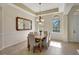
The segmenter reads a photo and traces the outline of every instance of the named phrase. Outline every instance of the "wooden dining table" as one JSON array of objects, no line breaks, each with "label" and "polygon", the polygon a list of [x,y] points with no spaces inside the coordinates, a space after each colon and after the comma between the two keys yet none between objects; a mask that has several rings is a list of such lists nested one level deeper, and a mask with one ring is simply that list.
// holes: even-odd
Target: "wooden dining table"
[{"label": "wooden dining table", "polygon": [[[34,35],[35,43],[34,48],[33,46],[33,51],[38,50],[41,52],[43,48],[42,45],[43,47],[43,41],[46,36],[44,35]],[[30,46],[29,41],[30,43],[29,38],[28,36],[28,38],[28,51],[30,51]]]},{"label": "wooden dining table", "polygon": [[36,34],[35,39],[41,42],[39,42],[40,46],[40,47],[41,52],[43,47],[42,46],[43,41],[45,37],[46,36],[41,35],[43,36],[37,35]]}]

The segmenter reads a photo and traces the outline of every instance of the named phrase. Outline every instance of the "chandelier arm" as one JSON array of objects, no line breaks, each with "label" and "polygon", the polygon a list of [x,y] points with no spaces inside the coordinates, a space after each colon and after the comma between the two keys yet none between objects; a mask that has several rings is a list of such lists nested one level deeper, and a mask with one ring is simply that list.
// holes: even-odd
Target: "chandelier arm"
[{"label": "chandelier arm", "polygon": [[38,16],[39,23],[40,23],[44,22],[42,21],[41,10],[41,3],[39,3],[39,10],[40,16]]},{"label": "chandelier arm", "polygon": [[[40,15],[41,13],[41,3],[39,3],[39,8],[40,6],[39,11],[40,9]],[[43,22],[41,20],[41,16],[39,16],[39,22]]]}]

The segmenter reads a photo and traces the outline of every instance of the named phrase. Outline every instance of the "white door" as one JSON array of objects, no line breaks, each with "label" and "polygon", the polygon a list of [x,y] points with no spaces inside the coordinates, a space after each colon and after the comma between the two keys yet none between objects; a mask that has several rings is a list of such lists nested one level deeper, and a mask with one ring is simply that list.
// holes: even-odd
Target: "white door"
[{"label": "white door", "polygon": [[73,41],[75,42],[79,42],[79,15],[74,15],[73,18],[73,22],[74,20],[73,25]]}]

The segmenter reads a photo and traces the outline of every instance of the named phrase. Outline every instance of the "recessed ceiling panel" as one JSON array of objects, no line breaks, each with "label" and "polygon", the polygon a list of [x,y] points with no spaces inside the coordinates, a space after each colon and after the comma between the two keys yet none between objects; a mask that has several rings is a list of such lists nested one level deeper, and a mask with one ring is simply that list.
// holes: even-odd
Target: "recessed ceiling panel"
[{"label": "recessed ceiling panel", "polygon": [[41,5],[38,4],[40,3],[24,3],[24,5],[28,7],[34,11],[35,12],[40,12],[40,10],[43,11],[50,10],[51,9],[58,8],[58,7],[60,3],[41,3]]}]

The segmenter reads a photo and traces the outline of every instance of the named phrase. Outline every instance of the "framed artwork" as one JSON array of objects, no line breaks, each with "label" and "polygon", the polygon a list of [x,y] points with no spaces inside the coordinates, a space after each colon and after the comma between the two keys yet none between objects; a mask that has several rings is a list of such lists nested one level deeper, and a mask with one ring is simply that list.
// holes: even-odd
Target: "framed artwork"
[{"label": "framed artwork", "polygon": [[16,30],[20,31],[25,30],[31,30],[32,28],[32,21],[31,20],[20,17],[16,17]]}]

